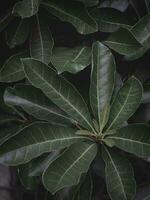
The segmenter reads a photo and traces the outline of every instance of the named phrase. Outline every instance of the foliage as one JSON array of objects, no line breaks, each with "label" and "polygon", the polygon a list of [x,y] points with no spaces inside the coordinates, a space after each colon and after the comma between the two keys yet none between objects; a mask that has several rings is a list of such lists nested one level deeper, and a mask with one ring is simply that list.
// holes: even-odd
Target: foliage
[{"label": "foliage", "polygon": [[[28,191],[39,187],[42,181],[44,187],[45,199],[82,200],[101,199],[105,196],[113,200],[121,200],[143,199],[150,195],[146,188],[146,196],[142,197],[144,188],[136,190],[136,175],[133,170],[134,160],[141,158],[141,162],[149,161],[150,153],[150,116],[148,110],[150,110],[150,71],[147,66],[142,68],[148,60],[150,44],[150,1],[146,0],[140,4],[139,1],[115,0],[61,0],[23,0],[14,2],[9,12],[4,14],[0,21],[0,31],[3,38],[5,34],[5,48],[2,54],[0,72],[0,163],[11,166],[17,166],[18,174],[21,182]],[[102,194],[98,196],[101,185],[96,185],[95,181],[99,176],[104,179],[100,182],[107,187],[107,191],[103,190]],[[100,160],[99,171],[94,168]],[[6,44],[9,48],[7,52],[8,58],[5,54]],[[140,6],[144,9],[144,13],[140,13]],[[143,106],[148,109],[143,110]]]}]

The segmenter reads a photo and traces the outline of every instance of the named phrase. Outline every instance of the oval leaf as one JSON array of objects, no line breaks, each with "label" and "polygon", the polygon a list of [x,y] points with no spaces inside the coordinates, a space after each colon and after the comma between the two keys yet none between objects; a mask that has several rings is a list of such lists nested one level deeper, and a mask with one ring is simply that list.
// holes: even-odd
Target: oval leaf
[{"label": "oval leaf", "polygon": [[122,55],[128,55],[132,54],[140,48],[142,47],[140,43],[137,42],[139,41],[137,41],[129,30],[121,28],[117,31],[111,34],[106,40],[107,41],[104,41],[105,44],[118,53]]},{"label": "oval leaf", "polygon": [[58,47],[53,49],[52,57],[51,61],[53,65],[57,70],[59,74],[65,71],[72,73],[76,73],[82,70],[89,65],[90,65],[91,61],[91,50],[89,47],[81,46],[79,47],[70,48]]},{"label": "oval leaf", "polygon": [[25,52],[19,52],[21,53],[16,53],[18,54],[13,55],[7,60],[6,61],[2,67],[1,66],[0,73],[0,82],[15,82],[21,80],[25,77],[23,69],[22,63],[20,59],[23,58],[27,57],[28,54]]},{"label": "oval leaf", "polygon": [[59,19],[63,21],[70,22],[76,28],[79,33],[83,34],[87,34],[92,33],[97,31],[97,24],[89,14],[87,10],[83,4],[79,2],[62,0],[61,1],[57,0],[53,0],[49,1],[50,0],[44,0],[42,4],[43,4],[46,9],[52,14],[59,18]]},{"label": "oval leaf", "polygon": [[133,115],[136,110],[140,104],[142,96],[142,86],[139,80],[134,77],[131,77],[123,86],[119,91],[114,100],[111,106],[109,120],[107,125],[108,129],[112,129],[120,126]]},{"label": "oval leaf", "polygon": [[4,100],[7,105],[12,106],[21,106],[23,110],[30,114],[36,118],[42,120],[48,121],[53,124],[53,123],[57,124],[69,124],[71,123],[71,119],[66,114],[53,104],[50,101],[41,91],[32,86],[28,85],[19,85],[14,88],[7,88],[7,89],[4,94]]},{"label": "oval leaf", "polygon": [[25,18],[30,17],[34,15],[38,12],[39,6],[41,0],[23,0],[18,2],[17,2],[14,7],[13,9],[13,13],[16,13],[23,18]]},{"label": "oval leaf", "polygon": [[142,124],[137,124],[133,125],[130,125],[128,126],[117,130],[115,134],[108,137],[107,139],[113,140],[115,146],[123,150],[136,155],[136,156],[143,157],[150,157],[150,126]]},{"label": "oval leaf", "polygon": [[102,122],[104,117],[103,114],[107,109],[108,105],[109,106],[114,87],[115,81],[115,72],[116,70],[114,57],[113,56],[108,48],[102,44],[98,42],[97,42],[93,44],[92,57],[92,67],[91,76],[90,95],[90,102],[95,118],[98,120],[100,127],[104,125]]},{"label": "oval leaf", "polygon": [[6,37],[7,43],[10,48],[12,48],[16,47],[16,46],[24,43],[28,37],[30,29],[30,21],[27,19],[15,19],[17,20],[13,22],[13,23],[9,25],[6,31]]},{"label": "oval leaf", "polygon": [[78,143],[73,145],[62,154],[62,156],[57,159],[48,167],[43,176],[43,181],[44,185],[50,192],[54,194],[55,193],[59,190],[67,186],[72,186],[78,184],[79,181],[82,174],[87,172],[89,168],[91,163],[95,157],[97,152],[97,145],[95,144],[82,143]]},{"label": "oval leaf", "polygon": [[57,75],[57,74],[51,67],[47,66],[39,61],[32,59],[23,59],[24,68],[26,76],[31,83],[36,87],[41,89],[47,97],[48,97],[58,106],[74,119],[80,124],[86,128],[94,131],[94,130],[91,124],[92,124],[90,115],[86,104],[81,96],[77,90],[66,80],[62,77]]},{"label": "oval leaf", "polygon": [[32,57],[41,61],[44,63],[49,64],[51,58],[52,52],[52,50],[54,43],[51,33],[48,26],[43,23],[40,19],[38,15],[36,15],[34,22],[35,22],[32,27],[32,32],[30,42],[30,53],[31,57]]},{"label": "oval leaf", "polygon": [[130,200],[134,198],[136,186],[135,183],[134,175],[132,167],[130,163],[127,159],[123,158],[122,155],[118,155],[114,152],[109,150],[105,147],[103,147],[102,155],[105,162],[105,172],[106,180],[107,190],[112,200]]},{"label": "oval leaf", "polygon": [[78,142],[85,139],[84,137],[78,136],[75,135],[76,129],[66,128],[65,127],[51,126],[50,124],[44,123],[35,123],[20,131],[17,135],[8,140],[8,141],[1,146],[0,159],[0,163],[6,164],[14,166],[14,165],[18,165],[26,163],[44,153],[49,152],[67,147],[72,144],[76,142]]}]

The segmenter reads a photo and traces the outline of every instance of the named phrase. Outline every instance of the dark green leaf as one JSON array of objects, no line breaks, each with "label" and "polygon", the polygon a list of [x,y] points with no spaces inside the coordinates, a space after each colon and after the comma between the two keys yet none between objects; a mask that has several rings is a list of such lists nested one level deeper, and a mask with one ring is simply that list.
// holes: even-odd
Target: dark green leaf
[{"label": "dark green leaf", "polygon": [[16,21],[15,21],[9,25],[6,31],[6,37],[7,43],[10,48],[13,48],[17,46],[18,45],[23,44],[26,40],[29,34],[30,22],[28,19],[21,19],[21,20],[17,18]]},{"label": "dark green leaf", "polygon": [[21,52],[13,55],[7,60],[6,61],[0,70],[0,82],[15,82],[21,80],[25,77],[22,64],[20,59],[23,58],[27,57],[28,54],[25,52]]},{"label": "dark green leaf", "polygon": [[150,185],[149,184],[145,184],[145,185],[140,186],[137,191],[137,193],[135,197],[135,200],[149,200],[150,198]]},{"label": "dark green leaf", "polygon": [[97,21],[98,25],[98,27],[99,31],[104,32],[112,32],[117,31],[120,27],[130,29],[132,26],[131,20],[128,19],[127,16],[118,10],[111,8],[101,8],[99,9],[93,9],[90,13],[95,20]]},{"label": "dark green leaf", "polygon": [[100,7],[109,7],[117,9],[123,12],[126,10],[129,4],[129,1],[127,0],[106,0],[102,1],[102,3],[100,5]]},{"label": "dark green leaf", "polygon": [[95,157],[97,152],[97,145],[95,144],[82,143],[78,143],[73,145],[62,154],[62,156],[57,159],[48,167],[43,176],[43,181],[44,185],[50,192],[54,194],[55,193],[59,190],[66,187],[67,186],[72,186],[78,184],[79,181],[82,174],[87,172],[89,168],[91,163]]},{"label": "dark green leaf", "polygon": [[35,22],[32,27],[32,32],[30,42],[30,51],[31,57],[32,57],[41,61],[47,64],[49,64],[51,59],[52,51],[52,50],[54,43],[51,33],[48,26],[43,22],[42,21],[38,15],[36,15],[34,22]]},{"label": "dark green leaf", "polygon": [[89,7],[97,5],[99,2],[99,0],[75,0],[78,1],[82,2],[86,5],[85,6]]},{"label": "dark green leaf", "polygon": [[123,150],[136,155],[136,156],[143,157],[150,157],[150,126],[142,124],[136,124],[134,125],[130,125],[117,130],[115,134],[108,137],[107,139],[109,140],[113,140],[116,147],[117,147]]},{"label": "dark green leaf", "polygon": [[18,2],[17,2],[14,7],[13,9],[13,13],[16,14],[17,14],[23,18],[30,17],[34,15],[38,12],[39,6],[41,0],[23,0]]},{"label": "dark green leaf", "polygon": [[53,65],[57,70],[58,73],[61,73],[65,71],[72,73],[76,73],[82,70],[86,67],[91,63],[91,50],[89,47],[81,46],[79,47],[70,48],[58,47],[53,49],[53,52],[51,61]]},{"label": "dark green leaf", "polygon": [[145,16],[138,21],[131,30],[132,33],[139,43],[140,43],[146,47],[150,47],[150,14],[149,14]]},{"label": "dark green leaf", "polygon": [[19,85],[14,88],[9,88],[5,91],[4,98],[6,104],[10,106],[20,106],[24,109],[23,110],[32,115],[36,118],[42,120],[49,121],[50,123],[61,124],[69,124],[71,123],[71,119],[66,114],[53,104],[50,101],[41,91],[37,89],[32,86],[28,85]]},{"label": "dark green leaf", "polygon": [[106,165],[105,169],[105,173],[106,179],[107,190],[112,200],[132,200],[135,194],[135,188],[136,188],[133,170],[131,165],[129,161],[121,156],[122,155],[118,155],[114,152],[109,150],[105,147],[103,147],[102,155]]},{"label": "dark green leaf", "polygon": [[150,12],[150,0],[145,0],[146,8],[147,8],[147,12]]},{"label": "dark green leaf", "polygon": [[7,142],[2,145],[0,155],[0,163],[4,163],[10,165],[18,165],[26,163],[35,158],[43,154],[43,153],[50,152],[52,151],[61,149],[70,145],[76,142],[78,142],[85,139],[84,137],[75,135],[76,129],[67,128],[59,126],[51,126],[50,124],[44,123],[40,122],[42,123],[35,123],[27,127],[26,127],[22,130],[15,136],[8,140]]},{"label": "dark green leaf", "polygon": [[26,76],[31,83],[36,87],[41,89],[47,97],[48,97],[58,106],[74,119],[80,124],[86,128],[94,131],[92,124],[90,115],[86,104],[81,96],[77,90],[66,80],[62,77],[57,74],[51,67],[47,66],[39,61],[32,59],[23,59],[24,68]]},{"label": "dark green leaf", "polygon": [[130,31],[126,29],[120,28],[122,29],[120,29],[116,32],[112,33],[106,40],[107,41],[104,41],[105,44],[109,46],[109,47],[117,52],[122,55],[130,55],[132,54],[140,48],[142,47],[134,37]]},{"label": "dark green leaf", "polygon": [[97,31],[97,25],[96,23],[91,16],[90,16],[85,7],[82,3],[73,1],[69,1],[61,0],[62,1],[57,0],[53,0],[49,1],[50,0],[44,0],[42,4],[43,4],[46,9],[52,14],[59,18],[59,19],[63,21],[70,22],[76,28],[79,33],[83,34],[87,34],[92,33]]},{"label": "dark green leaf", "polygon": [[99,125],[103,128],[105,124],[102,123],[105,116],[103,115],[106,111],[106,116],[107,114],[107,109],[109,106],[115,82],[115,61],[113,56],[108,48],[102,44],[98,42],[97,42],[93,44],[92,57],[92,69],[91,76],[90,95],[90,103],[95,117],[98,121]]},{"label": "dark green leaf", "polygon": [[112,129],[120,126],[133,115],[136,110],[140,104],[142,96],[142,86],[139,80],[134,77],[131,77],[123,86],[119,91],[113,102],[111,106],[110,114],[108,123],[107,125],[108,129]]},{"label": "dark green leaf", "polygon": [[39,184],[40,183],[40,179],[36,177],[33,177],[29,176],[30,171],[32,166],[32,162],[31,164],[30,162],[26,164],[19,167],[18,170],[18,174],[21,182],[24,187],[28,190],[32,190],[36,188]]}]

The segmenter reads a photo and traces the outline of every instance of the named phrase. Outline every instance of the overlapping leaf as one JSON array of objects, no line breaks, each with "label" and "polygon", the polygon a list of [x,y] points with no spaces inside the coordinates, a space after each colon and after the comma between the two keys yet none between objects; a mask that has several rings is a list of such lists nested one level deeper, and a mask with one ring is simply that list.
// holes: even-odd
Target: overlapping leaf
[{"label": "overlapping leaf", "polygon": [[46,9],[52,14],[59,18],[60,20],[68,22],[72,24],[76,28],[79,33],[83,34],[87,34],[92,33],[97,31],[97,24],[89,14],[87,11],[87,10],[83,4],[79,2],[62,0],[61,1],[57,0],[53,0],[49,1],[48,0],[44,0],[42,4],[43,4]]},{"label": "overlapping leaf", "polygon": [[131,77],[123,86],[119,91],[116,97],[111,106],[110,114],[108,124],[107,126],[109,130],[110,129],[115,128],[121,126],[123,123],[124,122],[129,119],[129,118],[136,110],[140,104],[142,96],[142,86],[139,80],[134,77]]},{"label": "overlapping leaf", "polygon": [[18,45],[23,44],[26,40],[29,34],[30,22],[28,19],[21,19],[21,20],[17,18],[14,22],[9,25],[6,31],[6,37],[7,43],[11,49],[12,48],[13,48],[17,46]]},{"label": "overlapping leaf", "polygon": [[85,138],[81,136],[77,136],[75,135],[76,129],[67,128],[59,126],[51,126],[50,124],[44,123],[35,123],[20,131],[17,135],[8,140],[7,142],[2,145],[0,155],[0,163],[11,165],[17,165],[26,163],[44,153],[49,152],[67,147],[72,144],[80,141],[85,140]]},{"label": "overlapping leaf", "polygon": [[57,69],[58,73],[61,73],[65,71],[72,73],[76,73],[82,70],[86,67],[91,63],[91,49],[88,47],[83,46],[79,46],[79,47],[70,48],[58,47],[53,49],[53,52],[51,61],[54,67]]},{"label": "overlapping leaf", "polygon": [[108,48],[102,44],[98,42],[97,42],[93,44],[92,61],[92,69],[91,76],[90,95],[90,101],[93,112],[95,116],[99,123],[100,127],[105,125],[102,122],[104,117],[103,115],[109,106],[115,82],[115,61],[113,56]]},{"label": "overlapping leaf", "polygon": [[15,82],[21,80],[25,77],[22,64],[20,59],[28,56],[27,52],[21,52],[13,55],[7,60],[6,61],[2,67],[1,66],[0,73],[0,82]]},{"label": "overlapping leaf", "polygon": [[119,129],[116,132],[116,134],[112,135],[107,138],[109,140],[113,140],[115,146],[121,149],[130,153],[132,153],[140,157],[150,157],[150,126],[148,125],[140,124],[136,124],[134,125],[130,125],[126,127]]},{"label": "overlapping leaf", "polygon": [[100,4],[100,7],[109,7],[114,8],[121,11],[122,12],[124,12],[127,8],[129,5],[129,1],[127,0],[121,1],[123,0],[104,0],[106,1],[102,1]]},{"label": "overlapping leaf", "polygon": [[62,156],[55,160],[47,169],[44,174],[43,179],[44,186],[52,193],[54,194],[55,193],[59,190],[67,186],[72,186],[78,184],[80,177],[83,173],[87,172],[89,168],[91,163],[95,157],[97,152],[97,145],[95,144],[83,143],[79,143],[73,145],[67,150],[62,154]]},{"label": "overlapping leaf", "polygon": [[14,7],[13,9],[13,13],[17,14],[23,18],[31,17],[31,16],[35,15],[38,11],[40,2],[42,1],[40,0],[24,0],[17,2]]},{"label": "overlapping leaf", "polygon": [[30,82],[36,87],[41,89],[47,97],[48,97],[58,106],[74,119],[81,125],[88,129],[93,130],[91,119],[87,106],[77,90],[66,80],[62,77],[57,74],[51,67],[47,66],[39,61],[32,59],[23,59],[23,61],[25,73]]},{"label": "overlapping leaf", "polygon": [[130,29],[132,26],[132,24],[128,18],[123,13],[118,10],[111,8],[106,7],[108,8],[93,9],[90,13],[95,20],[97,21],[99,30],[103,32],[112,32],[117,31],[120,27]]},{"label": "overlapping leaf", "polygon": [[23,108],[24,110],[25,111],[33,116],[38,119],[48,121],[51,123],[60,124],[67,124],[71,123],[71,119],[66,114],[53,104],[51,102],[41,91],[29,85],[19,85],[14,88],[7,88],[6,92],[5,90],[4,99],[6,104],[12,106],[19,106]]},{"label": "overlapping leaf", "polygon": [[51,60],[52,50],[54,44],[52,36],[48,26],[43,22],[42,21],[38,15],[36,15],[34,22],[35,22],[33,26],[32,27],[32,32],[30,42],[30,51],[31,57],[39,60],[43,62],[44,63],[49,64],[50,60]]},{"label": "overlapping leaf", "polygon": [[132,200],[135,194],[135,183],[133,170],[131,165],[128,160],[124,158],[120,155],[118,155],[114,152],[109,150],[105,147],[103,147],[103,152],[102,150],[103,158],[104,160],[106,165],[105,169],[105,173],[106,179],[107,190],[112,200]]},{"label": "overlapping leaf", "polygon": [[132,33],[137,40],[138,41],[143,45],[147,47],[150,47],[150,14],[149,14],[145,16],[138,21],[131,30]]},{"label": "overlapping leaf", "polygon": [[78,1],[82,2],[86,5],[85,6],[89,7],[97,5],[99,2],[98,0],[75,0]]},{"label": "overlapping leaf", "polygon": [[136,51],[140,49],[142,47],[140,43],[138,43],[138,42],[129,30],[121,28],[117,31],[113,33],[108,37],[104,43],[109,46],[109,47],[117,52],[122,55],[128,55],[132,54]]}]

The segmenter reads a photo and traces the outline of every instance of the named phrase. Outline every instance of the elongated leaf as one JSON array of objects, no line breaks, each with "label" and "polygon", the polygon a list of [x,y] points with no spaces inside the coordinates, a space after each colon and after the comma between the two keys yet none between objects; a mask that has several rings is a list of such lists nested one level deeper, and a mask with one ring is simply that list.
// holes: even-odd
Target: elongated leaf
[{"label": "elongated leaf", "polygon": [[85,176],[82,180],[81,178],[79,185],[74,188],[74,191],[70,199],[69,197],[69,200],[92,200],[93,185],[92,178],[90,174],[87,174],[86,177]]},{"label": "elongated leaf", "polygon": [[13,9],[13,13],[16,13],[23,18],[25,18],[30,17],[34,15],[38,12],[39,6],[41,0],[23,0],[18,2],[17,2],[14,7]]},{"label": "elongated leaf", "polygon": [[128,55],[132,54],[136,51],[141,47],[142,47],[135,38],[129,30],[121,28],[117,31],[113,33],[108,37],[104,43],[109,46],[109,47],[117,52],[122,55]]},{"label": "elongated leaf", "polygon": [[132,33],[137,40],[138,41],[143,45],[147,47],[150,47],[150,14],[149,14],[145,16],[138,21],[131,30]]},{"label": "elongated leaf", "polygon": [[104,32],[112,32],[117,31],[120,27],[130,29],[132,26],[131,20],[128,19],[127,16],[120,11],[113,8],[110,8],[106,7],[108,8],[93,9],[90,13],[95,20],[98,24],[98,27],[99,31]]},{"label": "elongated leaf", "polygon": [[58,76],[56,72],[51,68],[47,66],[39,61],[32,59],[23,59],[24,69],[27,77],[32,84],[36,87],[41,89],[47,97],[49,97],[52,101],[80,124],[86,128],[94,131],[92,125],[90,124],[92,124],[89,112],[87,106],[77,90],[66,80],[60,76]]},{"label": "elongated leaf", "polygon": [[60,156],[61,152],[59,149],[58,151],[50,152],[52,153],[47,153],[43,155],[40,156],[40,157],[33,159],[35,160],[29,161],[33,164],[32,165],[30,169],[29,176],[41,176],[47,167],[55,160]]},{"label": "elongated leaf", "polygon": [[119,91],[111,107],[109,120],[108,123],[108,129],[110,129],[118,127],[122,125],[123,123],[124,122],[130,118],[136,110],[140,104],[142,96],[142,86],[138,79],[134,78],[136,77],[131,77],[123,86]]},{"label": "elongated leaf", "polygon": [[44,186],[52,193],[54,194],[55,193],[59,190],[67,186],[72,186],[78,184],[79,181],[82,173],[86,173],[88,170],[91,163],[96,155],[97,151],[97,145],[95,144],[82,143],[78,143],[73,145],[63,153],[63,155],[54,161],[47,169],[44,174],[43,179]]},{"label": "elongated leaf", "polygon": [[10,165],[16,165],[23,164],[28,162],[32,159],[39,156],[44,153],[49,152],[56,150],[61,149],[70,145],[74,143],[85,139],[84,137],[78,136],[75,135],[76,129],[66,128],[65,127],[51,126],[50,124],[44,123],[35,123],[25,128],[21,131],[15,136],[10,139],[5,143],[2,145],[0,155],[0,163],[2,163]]},{"label": "elongated leaf", "polygon": [[38,15],[36,15],[35,19],[35,23],[32,28],[32,32],[30,42],[30,51],[31,57],[32,57],[41,61],[47,64],[49,64],[51,58],[52,52],[52,50],[54,43],[51,33],[48,26],[43,23],[40,19]]},{"label": "elongated leaf", "polygon": [[57,0],[53,0],[49,1],[50,0],[44,0],[42,4],[43,4],[46,9],[52,14],[59,18],[60,20],[68,22],[72,24],[76,28],[79,33],[83,34],[87,34],[92,33],[97,31],[97,25],[95,21],[91,17],[82,3],[79,2],[62,0],[61,1]]},{"label": "elongated leaf", "polygon": [[110,106],[109,105],[114,87],[115,81],[115,61],[113,56],[108,48],[102,44],[98,42],[97,42],[93,44],[92,57],[92,69],[91,76],[90,95],[90,103],[94,114],[96,119],[98,120],[100,127],[104,125],[102,123],[104,115],[102,116],[105,111],[107,110],[106,105]]},{"label": "elongated leaf", "polygon": [[80,47],[70,48],[66,48],[62,47],[54,48],[53,51],[52,57],[51,61],[54,67],[57,69],[58,73],[61,73],[65,71],[72,73],[76,73],[82,70],[86,67],[91,63],[91,50],[89,47],[81,46]]},{"label": "elongated leaf", "polygon": [[110,139],[114,141],[115,146],[123,150],[136,155],[136,156],[143,157],[150,157],[150,134],[149,136],[150,130],[150,126],[142,124],[137,124],[133,125],[130,125],[126,127],[119,129],[115,132],[117,133],[113,135],[108,137],[107,139]]},{"label": "elongated leaf", "polygon": [[20,52],[22,53],[18,53],[13,55],[9,58],[8,58],[0,70],[0,82],[15,82],[21,80],[25,77],[22,64],[20,60],[22,58],[28,57],[26,56],[29,55],[25,52]]},{"label": "elongated leaf", "polygon": [[78,1],[82,2],[86,5],[85,6],[89,7],[97,5],[99,2],[98,0],[75,0]]},{"label": "elongated leaf", "polygon": [[0,145],[1,145],[5,142],[11,137],[17,133],[22,127],[21,125],[16,123],[12,123],[8,122],[8,123],[3,124],[3,126],[0,126]]},{"label": "elongated leaf", "polygon": [[40,179],[37,178],[39,177],[33,177],[29,176],[29,173],[31,169],[32,165],[30,162],[26,164],[19,167],[18,170],[18,174],[21,182],[24,187],[28,190],[32,190],[36,188],[39,184],[40,183]]},{"label": "elongated leaf", "polygon": [[105,169],[105,173],[106,179],[107,190],[112,200],[132,200],[135,194],[135,188],[136,188],[135,184],[134,175],[132,167],[130,163],[127,159],[123,158],[122,155],[118,155],[114,152],[109,150],[105,147],[103,147],[102,155],[106,165]]},{"label": "elongated leaf", "polygon": [[13,18],[12,14],[13,13],[9,12],[7,14],[2,17],[1,16],[0,23],[0,32],[1,32],[6,28]]},{"label": "elongated leaf", "polygon": [[7,43],[10,48],[13,48],[18,45],[23,44],[26,40],[29,34],[30,22],[28,19],[21,19],[21,20],[17,18],[15,22],[11,23],[8,27],[6,31],[6,37]]},{"label": "elongated leaf", "polygon": [[147,52],[149,48],[147,47],[142,47],[136,50],[136,51],[129,55],[125,56],[125,60],[132,61],[132,60],[136,60],[140,58]]},{"label": "elongated leaf", "polygon": [[104,0],[106,1],[102,1],[100,5],[100,7],[109,7],[114,8],[121,11],[122,12],[124,12],[127,8],[129,4],[129,2],[130,1],[126,0],[121,1],[123,0]]},{"label": "elongated leaf", "polygon": [[71,122],[71,120],[66,114],[53,104],[50,101],[41,91],[37,89],[32,86],[28,85],[19,85],[14,88],[9,88],[5,91],[4,98],[6,104],[12,106],[20,106],[28,113],[34,116],[35,118],[43,120],[48,121],[51,123],[59,124],[70,124]]}]

